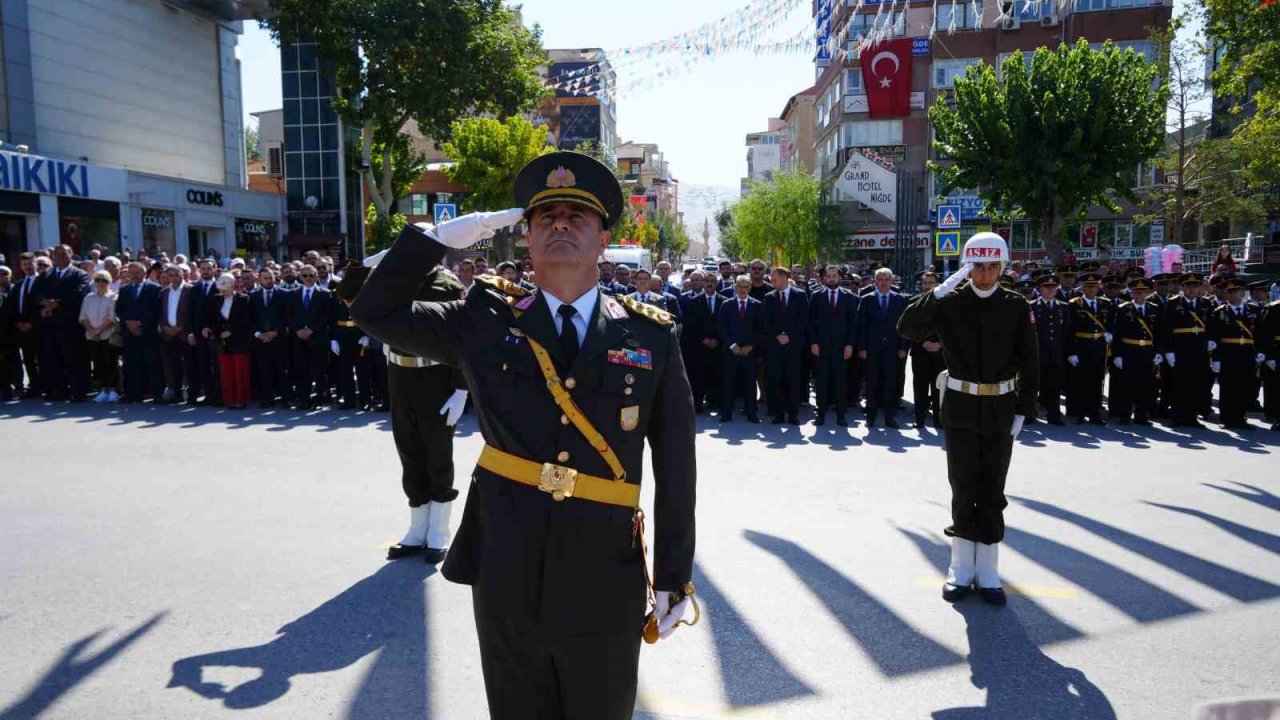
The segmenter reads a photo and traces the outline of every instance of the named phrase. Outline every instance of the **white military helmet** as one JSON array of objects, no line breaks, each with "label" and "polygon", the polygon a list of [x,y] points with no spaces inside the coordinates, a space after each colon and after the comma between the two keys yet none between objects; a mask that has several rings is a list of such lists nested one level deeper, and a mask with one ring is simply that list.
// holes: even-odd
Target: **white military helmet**
[{"label": "white military helmet", "polygon": [[1009,251],[1006,241],[998,234],[991,232],[980,232],[972,236],[963,246],[961,257],[961,263],[1009,263]]}]

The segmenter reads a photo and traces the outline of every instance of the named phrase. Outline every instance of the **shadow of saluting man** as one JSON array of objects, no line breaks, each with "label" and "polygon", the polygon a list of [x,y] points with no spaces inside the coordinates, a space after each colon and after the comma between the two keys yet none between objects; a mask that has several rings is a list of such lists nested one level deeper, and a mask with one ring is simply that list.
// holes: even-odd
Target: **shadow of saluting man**
[{"label": "shadow of saluting man", "polygon": [[[390,563],[299,618],[281,627],[277,638],[263,645],[221,651],[180,659],[173,664],[169,687],[185,687],[207,699],[221,699],[228,709],[259,708],[287,694],[293,675],[328,672],[347,667],[373,652],[382,650],[357,696],[352,716],[359,717],[362,701],[376,702],[377,696],[394,695],[405,717],[425,717],[429,711],[426,693],[427,674],[425,589],[422,582],[436,571],[435,566],[419,563]],[[229,689],[218,683],[203,681],[202,672],[205,667],[240,667],[261,669],[261,676]]]},{"label": "shadow of saluting man", "polygon": [[968,707],[944,709],[932,713],[933,720],[1024,720],[1029,717],[1044,720],[1115,720],[1116,714],[1108,699],[1080,670],[1063,666],[1042,653],[1030,638],[1012,606],[1002,610],[970,602],[959,602],[952,608],[964,616],[970,650],[968,658],[973,686],[988,690],[985,707]]}]

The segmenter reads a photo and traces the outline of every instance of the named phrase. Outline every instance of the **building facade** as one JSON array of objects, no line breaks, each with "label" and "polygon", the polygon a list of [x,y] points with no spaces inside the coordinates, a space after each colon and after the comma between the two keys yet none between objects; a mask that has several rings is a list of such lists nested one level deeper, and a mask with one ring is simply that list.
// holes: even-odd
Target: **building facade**
[{"label": "building facade", "polygon": [[743,178],[741,184],[741,193],[744,198],[749,191],[751,182],[767,181],[784,166],[782,153],[786,124],[781,118],[768,118],[768,131],[749,133],[745,139],[747,150],[747,177]]},{"label": "building facade", "polygon": [[814,100],[816,96],[816,87],[811,87],[788,98],[780,117],[784,124],[781,146],[781,167],[783,171],[812,173],[816,165],[814,144],[815,116]]},{"label": "building facade", "polygon": [[614,149],[619,170],[623,173],[623,182],[636,185],[636,192],[631,198],[632,205],[642,204],[651,211],[661,211],[675,215],[679,215],[679,181],[672,176],[669,165],[656,143],[623,142]]},{"label": "building facade", "polygon": [[279,199],[247,191],[241,100],[240,65],[235,53],[242,19],[263,10],[265,3],[227,1],[218,3],[147,0],[8,0],[0,5],[1,80],[0,107],[0,251],[7,255],[66,242],[79,252],[96,243],[114,251],[129,247],[148,255],[211,252],[234,255],[242,241],[258,248],[278,243],[283,207]]},{"label": "building facade", "polygon": [[[994,227],[975,189],[941,187],[926,165],[927,161],[946,162],[931,149],[932,131],[925,109],[935,101],[949,102],[955,82],[971,64],[988,63],[997,69],[1016,54],[1085,38],[1095,45],[1110,40],[1154,60],[1157,48],[1148,38],[1150,27],[1167,27],[1172,11],[1171,0],[1077,0],[1063,11],[1051,2],[1027,4],[988,0],[960,3],[909,3],[885,12],[877,2],[849,0],[815,0],[813,9],[820,42],[848,26],[847,42],[833,53],[819,52],[815,60],[815,175],[833,181],[840,176],[855,149],[868,150],[907,175],[897,190],[915,195],[913,201],[898,204],[916,210],[899,224],[914,228],[923,261],[932,263],[938,206],[960,207],[962,240],[981,230],[994,230],[1008,237],[1016,257],[1041,259],[1045,254],[1042,239],[1024,222]],[[870,118],[864,74],[856,50],[860,37],[884,29],[891,38],[910,39],[909,105],[895,116]],[[1134,208],[1127,207],[1118,216],[1102,208],[1091,208],[1085,220],[1067,229],[1078,259],[1097,255],[1100,245],[1110,246],[1112,257],[1138,256],[1149,241],[1160,241],[1163,226],[1153,228],[1133,222]],[[888,260],[900,225],[840,189],[833,189],[830,200],[838,204],[845,222],[852,228],[848,251]],[[1134,169],[1134,188],[1155,184],[1153,167]],[[1011,17],[998,22],[1002,9],[1010,11]]]},{"label": "building facade", "polygon": [[556,86],[555,94],[541,108],[540,115],[547,123],[551,144],[561,150],[573,150],[585,143],[591,143],[608,155],[617,143],[615,94],[603,80],[612,76],[612,67],[605,52],[598,48],[547,50],[549,61],[546,72],[548,84]]}]

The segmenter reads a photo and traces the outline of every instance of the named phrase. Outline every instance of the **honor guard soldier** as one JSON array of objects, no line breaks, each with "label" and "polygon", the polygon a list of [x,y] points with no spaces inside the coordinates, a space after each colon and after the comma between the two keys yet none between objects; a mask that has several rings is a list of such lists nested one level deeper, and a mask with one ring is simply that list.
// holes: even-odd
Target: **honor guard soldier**
[{"label": "honor guard soldier", "polygon": [[1108,327],[1111,317],[1111,301],[1099,295],[1102,277],[1094,272],[1087,272],[1080,276],[1082,294],[1068,302],[1071,332],[1067,340],[1067,362],[1070,367],[1067,376],[1066,408],[1067,414],[1083,424],[1086,417],[1093,425],[1106,425],[1102,410],[1102,396],[1112,337]]},{"label": "honor guard soldier", "polygon": [[[632,718],[641,636],[652,642],[670,633],[693,601],[695,469],[695,414],[675,326],[669,314],[627,298],[608,297],[599,290],[595,264],[623,210],[621,186],[607,167],[586,155],[557,151],[529,162],[515,178],[515,195],[522,209],[462,216],[433,228],[406,227],[352,304],[352,315],[370,334],[409,353],[461,368],[473,393],[474,408],[485,445],[473,474],[460,527],[442,570],[447,580],[470,585],[490,713],[493,718]],[[481,277],[465,301],[414,302],[423,275],[442,260],[448,248],[462,249],[524,218],[540,290],[528,291],[497,278]],[[650,443],[655,486],[655,547],[652,575],[648,575],[640,497],[645,439]]]},{"label": "honor guard soldier", "polygon": [[1160,324],[1160,308],[1148,300],[1156,285],[1149,278],[1140,277],[1129,280],[1128,287],[1133,300],[1121,303],[1117,309],[1112,325],[1114,335],[1112,364],[1120,372],[1113,374],[1113,399],[1117,398],[1114,386],[1117,381],[1124,387],[1119,403],[1111,406],[1110,410],[1113,417],[1118,417],[1122,424],[1129,424],[1130,420],[1140,425],[1150,425],[1150,417],[1154,412],[1159,371],[1164,362],[1162,339],[1158,339],[1154,329]]},{"label": "honor guard soldier", "polygon": [[1258,348],[1257,333],[1260,307],[1245,300],[1246,285],[1233,275],[1222,282],[1226,301],[1214,310],[1209,324],[1211,367],[1219,381],[1219,412],[1223,428],[1247,430],[1252,428],[1245,416],[1256,400],[1258,387],[1257,381],[1259,368],[1267,358]]},{"label": "honor guard soldier", "polygon": [[1068,340],[1071,334],[1071,314],[1068,304],[1058,299],[1059,283],[1057,276],[1050,274],[1039,277],[1037,284],[1041,296],[1030,304],[1037,332],[1040,374],[1039,404],[1045,409],[1047,422],[1054,425],[1063,425],[1061,400],[1066,377]]},{"label": "honor guard soldier", "polygon": [[1001,606],[1007,601],[998,572],[998,545],[1004,537],[1005,482],[1015,438],[1020,434],[1025,418],[1035,416],[1039,376],[1037,341],[1030,308],[1024,298],[997,285],[997,280],[1010,256],[1005,240],[995,233],[985,232],[972,236],[962,248],[962,268],[932,292],[921,295],[902,313],[897,330],[915,342],[936,334],[940,338],[948,369],[940,381],[945,389],[941,406],[949,478],[952,491],[952,524],[944,530],[952,539],[951,563],[943,590],[944,601],[957,602],[975,583],[984,601]]},{"label": "honor guard soldier", "polygon": [[[915,408],[915,425],[918,430],[925,427],[927,414],[932,414],[935,427],[939,427],[940,392],[936,380],[939,374],[946,369],[945,359],[939,338],[935,335],[918,342],[913,342],[910,350],[913,381],[913,401]],[[932,293],[939,281],[938,274],[929,270],[921,274],[921,294],[914,297],[911,302],[919,301],[924,294]]]},{"label": "honor guard soldier", "polygon": [[1169,416],[1175,427],[1201,427],[1198,417],[1209,413],[1213,377],[1209,367],[1208,324],[1212,309],[1209,303],[1200,297],[1204,277],[1198,273],[1187,273],[1180,277],[1181,293],[1168,301],[1160,317],[1160,326],[1156,328],[1157,335],[1163,339],[1165,367],[1163,373],[1168,376],[1168,396]]},{"label": "honor guard soldier", "polygon": [[1264,412],[1267,419],[1272,425],[1271,430],[1280,430],[1280,299],[1270,303],[1264,307],[1258,324],[1257,335],[1260,345],[1260,351],[1266,356],[1261,371],[1264,388]]}]

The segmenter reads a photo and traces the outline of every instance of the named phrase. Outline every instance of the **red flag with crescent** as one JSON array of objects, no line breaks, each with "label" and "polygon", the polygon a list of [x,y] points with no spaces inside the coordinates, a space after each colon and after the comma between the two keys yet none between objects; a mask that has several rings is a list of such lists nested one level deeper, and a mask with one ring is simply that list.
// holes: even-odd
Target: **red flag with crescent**
[{"label": "red flag with crescent", "polygon": [[863,50],[860,54],[861,69],[870,117],[888,117],[905,116],[909,114],[912,71],[912,38],[902,38],[883,41]]}]

